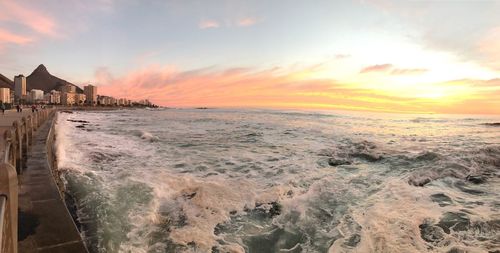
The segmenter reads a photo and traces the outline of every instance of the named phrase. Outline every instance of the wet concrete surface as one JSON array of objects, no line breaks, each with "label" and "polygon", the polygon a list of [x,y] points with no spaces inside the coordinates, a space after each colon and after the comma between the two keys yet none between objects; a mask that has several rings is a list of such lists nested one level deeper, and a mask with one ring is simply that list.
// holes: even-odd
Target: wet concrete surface
[{"label": "wet concrete surface", "polygon": [[87,251],[79,233],[60,195],[47,161],[46,140],[51,125],[51,120],[47,120],[37,131],[34,137],[33,144],[27,155],[26,165],[23,174],[19,175],[19,242],[18,244],[20,253],[29,252],[56,252],[86,253]]}]

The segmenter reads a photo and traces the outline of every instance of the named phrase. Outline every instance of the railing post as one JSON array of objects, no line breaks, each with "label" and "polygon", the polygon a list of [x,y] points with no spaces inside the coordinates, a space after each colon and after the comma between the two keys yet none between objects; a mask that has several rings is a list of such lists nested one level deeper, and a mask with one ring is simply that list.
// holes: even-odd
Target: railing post
[{"label": "railing post", "polygon": [[15,135],[13,139],[12,145],[13,145],[10,150],[15,152],[16,161],[15,166],[18,173],[18,174],[22,174],[22,159],[23,155],[22,150],[22,139],[21,126],[20,126],[18,121],[14,121],[13,124],[14,131]]},{"label": "railing post", "polygon": [[6,203],[3,217],[0,217],[0,221],[3,225],[2,237],[2,241],[0,247],[0,252],[10,252],[17,253],[17,246],[18,224],[18,182],[16,173],[16,169],[11,165],[7,163],[2,162],[0,165],[0,194],[6,197]]}]

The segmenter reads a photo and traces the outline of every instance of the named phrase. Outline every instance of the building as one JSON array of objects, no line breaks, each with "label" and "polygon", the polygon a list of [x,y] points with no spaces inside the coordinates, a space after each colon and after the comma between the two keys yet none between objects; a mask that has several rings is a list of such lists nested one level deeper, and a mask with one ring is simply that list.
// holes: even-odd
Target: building
[{"label": "building", "polygon": [[97,103],[97,87],[89,84],[90,85],[84,86],[84,93],[86,97],[86,103],[92,105],[96,105]]},{"label": "building", "polygon": [[61,93],[60,91],[52,90],[51,92],[47,94],[48,96],[48,103],[53,104],[61,104]]},{"label": "building", "polygon": [[60,86],[60,88],[59,88],[61,92],[72,93],[76,93],[76,86],[71,85],[67,84],[67,85]]},{"label": "building", "polygon": [[76,93],[61,92],[61,98],[60,96],[61,104],[64,105],[74,105],[76,102]]},{"label": "building", "polygon": [[79,105],[83,105],[85,103],[86,99],[86,95],[84,94],[76,93],[75,96],[75,103]]},{"label": "building", "polygon": [[15,76],[14,78],[15,94],[15,98],[18,99],[22,99],[27,95],[26,92],[26,77],[21,74],[22,75]]},{"label": "building", "polygon": [[44,92],[41,90],[36,89],[32,89],[30,92],[29,97],[29,101],[31,101],[33,103],[37,102],[41,100],[43,100],[44,96]]},{"label": "building", "polygon": [[4,103],[11,103],[11,90],[8,88],[0,88],[0,101]]}]

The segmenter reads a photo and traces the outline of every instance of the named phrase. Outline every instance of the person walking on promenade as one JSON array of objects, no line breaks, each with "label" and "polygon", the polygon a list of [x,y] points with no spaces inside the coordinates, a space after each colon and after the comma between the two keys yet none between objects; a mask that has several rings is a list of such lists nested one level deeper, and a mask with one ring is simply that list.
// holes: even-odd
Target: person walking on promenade
[{"label": "person walking on promenade", "polygon": [[36,109],[35,105],[32,105],[32,107],[31,105],[32,113],[34,113]]},{"label": "person walking on promenade", "polygon": [[0,101],[0,108],[2,111],[3,116],[5,114],[5,110],[6,108],[4,103],[2,102],[4,101]]},{"label": "person walking on promenade", "polygon": [[20,110],[20,106],[18,103],[16,106],[16,110],[19,114]]}]

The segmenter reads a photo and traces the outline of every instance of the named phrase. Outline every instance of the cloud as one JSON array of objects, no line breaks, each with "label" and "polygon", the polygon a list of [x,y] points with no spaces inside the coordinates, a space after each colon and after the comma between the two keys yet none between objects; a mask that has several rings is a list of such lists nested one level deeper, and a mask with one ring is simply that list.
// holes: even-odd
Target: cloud
[{"label": "cloud", "polygon": [[418,68],[415,68],[411,69],[391,69],[393,70],[389,73],[392,75],[411,75],[422,74],[428,71],[428,69]]},{"label": "cloud", "polygon": [[232,27],[247,27],[255,25],[258,21],[258,19],[254,17],[244,17],[246,18],[235,19],[237,20],[232,20],[228,19],[223,22],[216,20],[212,19],[208,19],[200,21],[198,25],[199,29],[207,29],[225,27],[227,28]]},{"label": "cloud", "polygon": [[[486,88],[474,87],[475,82],[480,84],[481,80],[465,80],[455,84],[432,84],[430,90],[423,86],[416,86],[422,94],[430,94],[435,91],[452,92],[459,89],[472,98],[459,96],[445,102],[435,98],[414,96],[408,93],[400,93],[396,91],[385,91],[362,88],[356,84],[341,82],[331,79],[318,79],[310,78],[302,73],[314,72],[314,66],[301,69],[278,67],[273,67],[265,69],[241,68],[218,69],[211,67],[182,71],[173,66],[150,65],[116,78],[105,68],[101,68],[96,71],[96,81],[99,85],[99,94],[130,98],[137,100],[147,98],[160,105],[175,107],[196,107],[200,106],[219,107],[256,107],[279,108],[317,108],[404,112],[460,112],[465,109],[458,106],[450,106],[456,103],[468,104],[464,100],[481,98],[490,101],[495,100],[490,93],[484,92]],[[486,110],[475,106],[475,111],[479,113],[500,113],[500,107]],[[492,79],[483,82],[498,82]],[[473,110],[467,108],[468,113]]]},{"label": "cloud", "polygon": [[9,43],[23,45],[32,42],[33,40],[32,38],[25,36],[12,33],[10,31],[6,30],[0,28],[0,46],[1,48],[4,44],[8,44]]},{"label": "cloud", "polygon": [[2,14],[0,18],[0,21],[6,21],[21,24],[29,28],[33,31],[39,34],[50,36],[58,36],[57,27],[56,23],[54,19],[38,10],[37,10],[26,5],[23,5],[16,1],[0,1],[0,9],[2,9]]},{"label": "cloud", "polygon": [[247,26],[251,26],[257,23],[257,19],[252,17],[248,17],[241,19],[237,21],[237,26],[245,27]]},{"label": "cloud", "polygon": [[500,70],[500,26],[492,29],[487,32],[479,39],[477,43],[477,47],[478,51],[482,54],[484,63],[488,66],[496,70]]},{"label": "cloud", "polygon": [[198,26],[201,29],[205,29],[218,28],[220,25],[217,21],[213,20],[201,20]]},{"label": "cloud", "polygon": [[392,64],[381,64],[379,65],[374,65],[363,68],[360,72],[361,73],[378,72],[385,72],[393,68]]},{"label": "cloud", "polygon": [[384,73],[388,73],[392,75],[412,75],[421,74],[426,72],[429,70],[422,68],[395,68],[395,66],[391,64],[377,64],[379,65],[374,65],[363,68],[360,72],[361,73],[380,72]]},{"label": "cloud", "polygon": [[349,58],[352,56],[348,54],[337,54],[333,57],[336,59],[344,59]]}]

